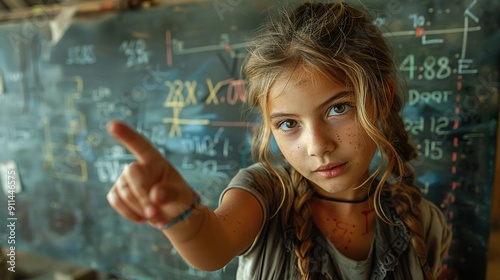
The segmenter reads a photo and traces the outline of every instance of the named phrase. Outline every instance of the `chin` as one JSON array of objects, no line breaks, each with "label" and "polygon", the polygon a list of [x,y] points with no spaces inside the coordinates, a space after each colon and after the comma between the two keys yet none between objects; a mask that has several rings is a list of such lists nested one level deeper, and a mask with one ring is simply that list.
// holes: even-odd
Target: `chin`
[{"label": "chin", "polygon": [[340,180],[336,180],[332,183],[330,179],[329,181],[331,182],[315,182],[314,185],[318,188],[322,189],[324,191],[332,194],[336,193],[340,193],[346,191],[352,190],[354,186],[355,188],[356,186],[351,182],[345,182]]}]

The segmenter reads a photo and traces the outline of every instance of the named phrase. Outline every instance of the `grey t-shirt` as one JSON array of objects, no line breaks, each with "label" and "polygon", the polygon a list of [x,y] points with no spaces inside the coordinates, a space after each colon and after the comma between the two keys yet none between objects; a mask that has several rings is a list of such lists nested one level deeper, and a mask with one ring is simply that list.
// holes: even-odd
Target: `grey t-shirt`
[{"label": "grey t-shirt", "polygon": [[[298,272],[296,266],[296,256],[293,250],[293,243],[294,233],[293,228],[282,222],[283,212],[280,207],[281,197],[279,191],[279,182],[260,164],[255,164],[247,168],[240,170],[221,195],[221,201],[225,192],[233,187],[249,191],[259,202],[262,208],[264,218],[264,222],[253,244],[240,255],[237,276],[238,280],[298,279]],[[423,274],[418,257],[409,243],[409,234],[395,213],[390,198],[386,197],[383,203],[385,207],[384,211],[398,226],[388,225],[378,218],[376,220],[376,229],[371,254],[367,260],[361,262],[348,259],[340,254],[321,233],[315,226],[312,235],[314,245],[311,251],[311,258],[310,271],[314,279],[423,279]],[[447,250],[451,241],[451,234],[447,226],[442,213],[435,205],[424,199],[421,204],[423,225],[428,254],[428,267],[435,276],[440,272],[442,257]],[[366,272],[355,277],[353,266]]]},{"label": "grey t-shirt", "polygon": [[340,252],[336,248],[328,239],[326,239],[328,243],[327,251],[329,256],[333,257],[337,264],[336,268],[342,276],[342,279],[351,280],[364,280],[369,279],[370,273],[372,269],[373,257],[373,241],[368,255],[368,257],[364,260],[358,261],[349,258],[345,256]]}]

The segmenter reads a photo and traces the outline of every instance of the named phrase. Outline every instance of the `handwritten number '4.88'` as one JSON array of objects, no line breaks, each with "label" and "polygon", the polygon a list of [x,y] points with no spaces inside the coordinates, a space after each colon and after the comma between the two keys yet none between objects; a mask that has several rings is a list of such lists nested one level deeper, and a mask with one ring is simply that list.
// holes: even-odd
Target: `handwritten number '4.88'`
[{"label": "handwritten number '4.88'", "polygon": [[422,72],[423,70],[423,77],[427,80],[441,79],[445,79],[449,77],[452,73],[452,69],[449,65],[449,59],[444,56],[438,58],[431,56],[426,57],[424,61],[423,66],[419,68],[415,63],[415,58],[413,54],[410,54],[403,60],[399,67],[399,71],[404,72],[408,72],[408,76],[411,81],[415,78],[415,71],[419,70]]}]

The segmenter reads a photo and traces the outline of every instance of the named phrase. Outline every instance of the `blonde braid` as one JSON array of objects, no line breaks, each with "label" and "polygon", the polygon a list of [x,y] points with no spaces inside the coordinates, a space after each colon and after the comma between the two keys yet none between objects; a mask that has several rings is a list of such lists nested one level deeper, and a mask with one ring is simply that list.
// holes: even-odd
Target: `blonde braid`
[{"label": "blonde braid", "polygon": [[409,137],[407,132],[404,128],[404,121],[395,113],[399,111],[402,102],[399,98],[395,98],[394,103],[391,109],[396,111],[388,115],[387,126],[383,127],[384,133],[387,137],[389,143],[397,143],[397,145],[392,145],[393,149],[389,149],[388,154],[394,153],[394,157],[397,161],[392,168],[392,175],[396,178],[392,190],[392,198],[395,209],[398,216],[406,227],[410,232],[410,242],[418,257],[424,274],[425,279],[434,279],[427,267],[427,249],[424,241],[422,228],[420,203],[423,197],[420,189],[414,185],[415,175],[413,169],[409,166],[408,162],[416,157],[417,153],[414,147],[409,144]]},{"label": "blonde braid", "polygon": [[297,257],[297,263],[301,276],[301,280],[307,280],[311,279],[309,268],[310,263],[309,250],[313,247],[313,243],[311,239],[312,226],[313,226],[311,209],[308,202],[313,193],[312,189],[308,186],[306,179],[292,168],[291,173],[291,179],[292,183],[295,188],[296,194],[293,205],[293,220],[296,237],[295,248],[294,250]]},{"label": "blonde braid", "polygon": [[410,232],[410,240],[411,244],[418,256],[426,279],[435,279],[430,273],[430,269],[425,269],[427,266],[427,249],[423,237],[423,233],[421,221],[421,211],[419,205],[422,198],[422,195],[420,190],[412,184],[406,184],[406,182],[402,182],[400,186],[394,189],[393,196],[394,204],[397,214]]}]

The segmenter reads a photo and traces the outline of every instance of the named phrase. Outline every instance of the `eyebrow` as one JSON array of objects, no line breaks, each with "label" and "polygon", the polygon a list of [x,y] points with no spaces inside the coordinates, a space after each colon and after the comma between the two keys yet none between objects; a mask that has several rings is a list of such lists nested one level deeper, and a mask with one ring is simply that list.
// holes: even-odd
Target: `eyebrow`
[{"label": "eyebrow", "polygon": [[[328,105],[334,102],[335,100],[340,99],[346,98],[354,94],[353,93],[352,91],[342,91],[333,95],[333,96],[326,100],[317,107],[317,109],[319,109]],[[270,115],[271,120],[276,118],[289,117],[295,117],[298,115],[294,114],[293,114],[278,112]]]}]

